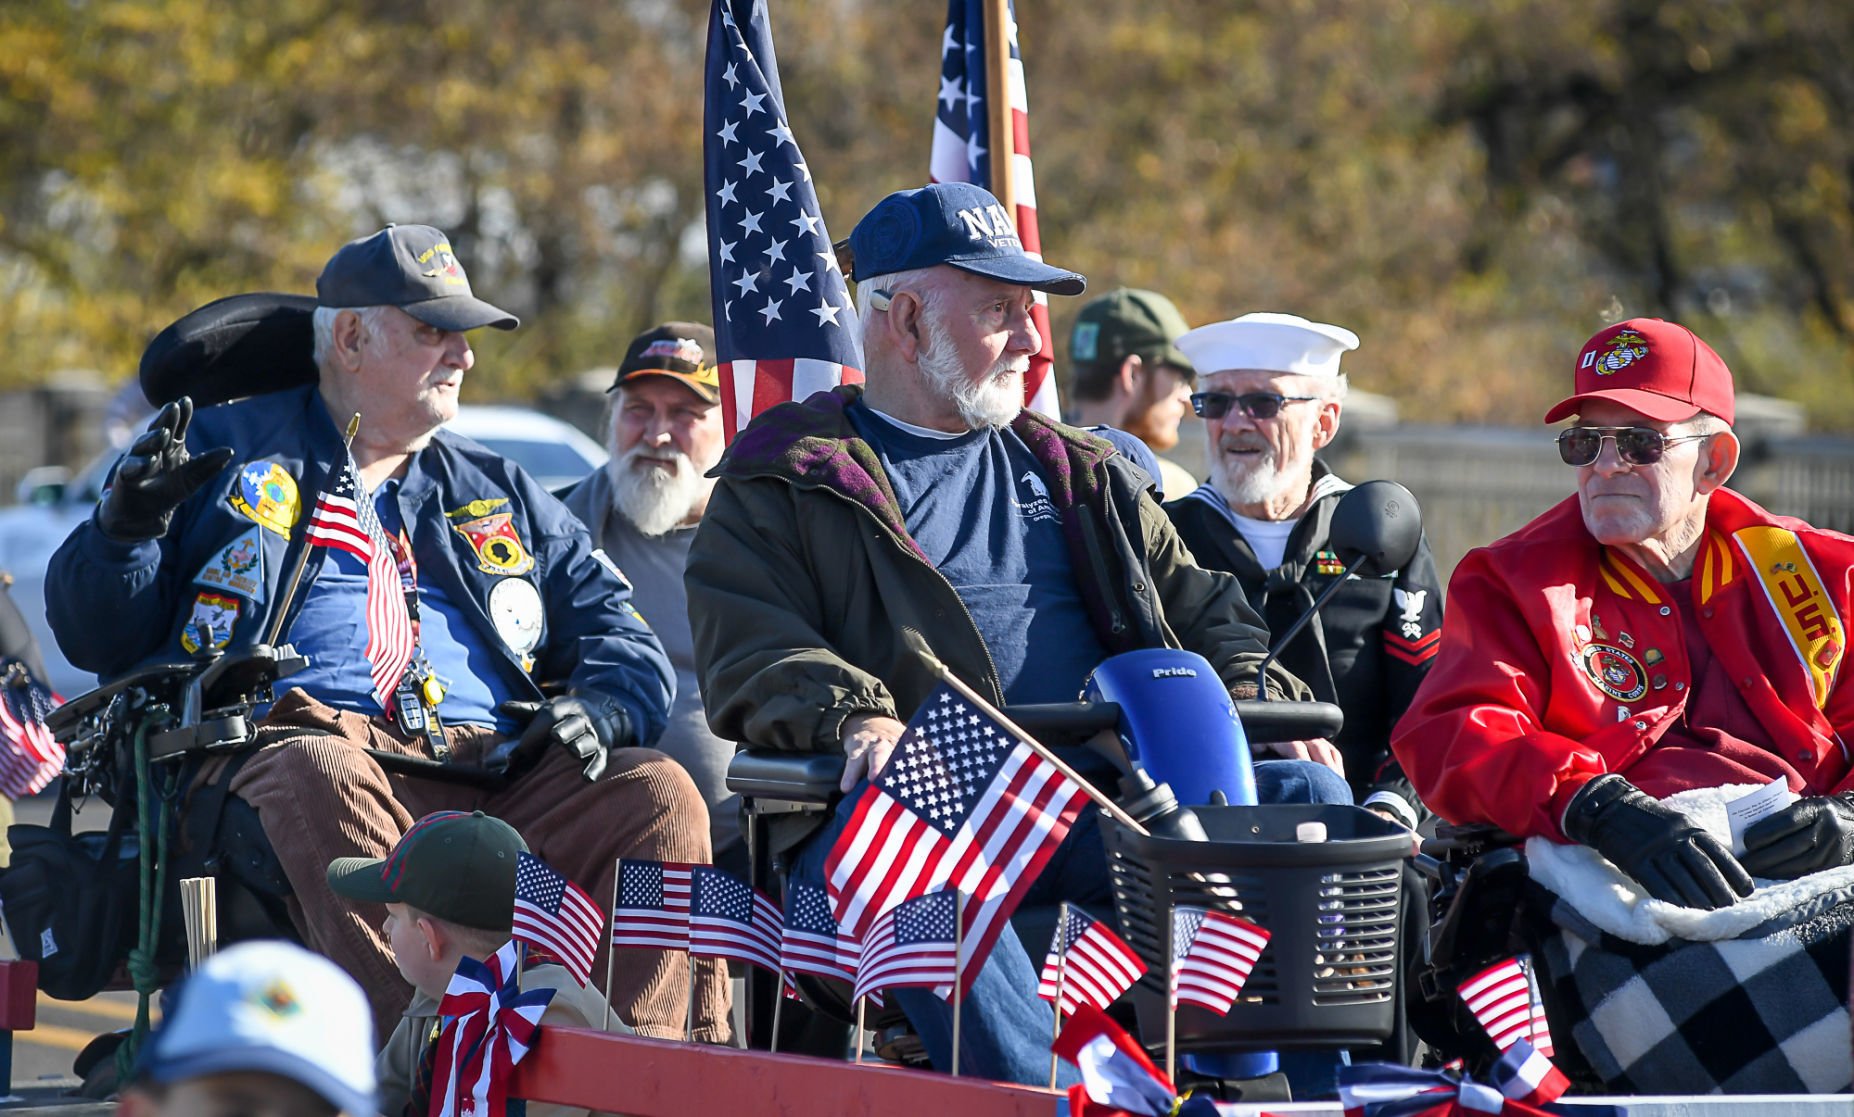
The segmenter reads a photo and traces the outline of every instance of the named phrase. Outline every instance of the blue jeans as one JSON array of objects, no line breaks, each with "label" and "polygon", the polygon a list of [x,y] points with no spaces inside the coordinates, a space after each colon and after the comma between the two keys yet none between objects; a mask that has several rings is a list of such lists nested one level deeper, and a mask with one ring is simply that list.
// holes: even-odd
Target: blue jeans
[{"label": "blue jeans", "polygon": [[[1047,1085],[1053,1008],[1037,996],[1038,971],[1015,932],[1006,923],[964,997],[961,1012],[961,1070],[963,1074],[1028,1085]],[[1099,910],[1112,909],[1112,895],[1095,807],[1085,810],[1023,899],[1023,905],[1053,905],[1065,900]],[[1307,802],[1352,803],[1346,780],[1314,761],[1266,760],[1254,765],[1258,797],[1261,803]],[[888,991],[918,1033],[934,1066],[943,1071],[951,1068],[953,1018],[952,1005],[925,988],[899,988]],[[847,827],[865,784],[860,784],[839,805],[828,823],[794,855],[790,880],[824,886],[824,864],[832,846]],[[1064,1064],[1058,1078],[1059,1090],[1080,1080],[1072,1068]]]}]

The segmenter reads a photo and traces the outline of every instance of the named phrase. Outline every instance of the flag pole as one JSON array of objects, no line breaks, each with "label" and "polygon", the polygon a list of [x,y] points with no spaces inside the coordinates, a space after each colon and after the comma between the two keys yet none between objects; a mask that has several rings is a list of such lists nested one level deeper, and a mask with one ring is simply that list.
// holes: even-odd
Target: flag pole
[{"label": "flag pole", "polygon": [[863,1052],[865,1045],[865,1013],[866,997],[859,995],[856,999],[855,1057],[855,1064],[860,1066],[863,1062]]},{"label": "flag pole", "polygon": [[775,1004],[772,1018],[769,1048],[769,1053],[777,1053],[779,1033],[783,1004],[786,997],[786,972],[782,967],[777,973],[774,993],[775,999]]},{"label": "flag pole", "polygon": [[[1056,1086],[1058,1067],[1058,1059],[1054,1047],[1059,1038],[1062,1019],[1062,1008],[1065,990],[1067,951],[1061,948],[1058,952],[1056,995],[1053,1006],[1052,1047],[1050,1057],[1049,1088],[1053,1090]],[[1054,945],[1060,947],[1067,927],[1069,903],[1065,900],[1060,903]]]},{"label": "flag pole", "polygon": [[1141,836],[1151,836],[1148,830],[1048,748],[1030,736],[988,701],[950,671],[944,663],[934,659],[933,666],[940,679],[988,716],[1003,726],[1017,739],[1054,766],[1089,795],[1100,808],[1122,826]]},{"label": "flag pole", "polygon": [[1168,998],[1165,1045],[1166,1059],[1165,1069],[1168,1080],[1176,1083],[1176,1015],[1178,1002],[1177,991],[1177,965],[1175,955],[1177,911],[1174,907],[1165,936],[1165,959],[1167,970],[1167,986]]},{"label": "flag pole", "polygon": [[693,1024],[696,980],[695,976],[696,956],[690,951],[685,951],[689,980],[685,1026],[685,1042],[693,1043]]},{"label": "flag pole", "polygon": [[962,1009],[963,961],[963,928],[964,892],[955,888],[955,920],[954,925],[955,947],[955,960],[953,990],[953,1028],[951,1073],[954,1078],[959,1076]]},{"label": "flag pole", "polygon": [[1014,185],[1014,128],[1009,79],[1009,10],[1010,0],[985,0],[983,13],[986,75],[986,110],[990,141],[990,184],[992,192],[1004,206],[1014,229],[1018,224]]},{"label": "flag pole", "polygon": [[[270,626],[261,644],[273,647],[279,637],[291,603],[298,589],[305,570],[311,547],[306,540],[297,556],[287,587],[283,595],[274,602]],[[345,454],[351,459],[351,446],[360,426],[361,416],[357,410],[352,416],[343,436]],[[359,476],[355,476],[357,501],[366,497],[360,490]]]},{"label": "flag pole", "polygon": [[612,897],[606,937],[608,955],[604,986],[604,1016],[601,1026],[601,1031],[608,1031],[612,1013],[611,997],[616,947],[613,941],[615,937],[615,923],[622,859],[618,859],[614,866],[614,876],[612,888]]}]

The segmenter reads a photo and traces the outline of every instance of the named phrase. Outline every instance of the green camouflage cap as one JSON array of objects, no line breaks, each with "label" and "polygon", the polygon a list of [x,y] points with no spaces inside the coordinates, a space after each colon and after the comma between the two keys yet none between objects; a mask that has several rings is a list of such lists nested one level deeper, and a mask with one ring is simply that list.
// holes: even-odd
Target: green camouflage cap
[{"label": "green camouflage cap", "polygon": [[1170,364],[1194,376],[1194,366],[1174,342],[1191,328],[1173,303],[1164,296],[1148,290],[1120,288],[1083,305],[1072,327],[1069,358],[1073,365],[1116,366],[1128,356],[1138,355],[1146,364]]},{"label": "green camouflage cap", "polygon": [[476,929],[507,930],[511,925],[519,853],[528,848],[512,825],[481,812],[439,811],[417,820],[385,858],[345,857],[330,863],[326,874],[330,888],[341,897],[376,903],[403,903],[442,920]]}]

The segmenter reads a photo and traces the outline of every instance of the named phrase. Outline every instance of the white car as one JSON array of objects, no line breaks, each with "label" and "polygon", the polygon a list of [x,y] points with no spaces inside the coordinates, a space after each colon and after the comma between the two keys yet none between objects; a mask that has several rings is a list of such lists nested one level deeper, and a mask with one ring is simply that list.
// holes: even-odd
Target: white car
[{"label": "white car", "polygon": [[[94,460],[73,479],[61,483],[54,478],[57,471],[32,472],[20,486],[21,505],[0,510],[0,570],[13,576],[12,594],[40,643],[52,687],[63,697],[69,698],[96,686],[96,677],[69,664],[59,650],[45,617],[44,584],[50,557],[73,529],[89,517],[118,454],[109,452]],[[608,453],[596,442],[562,420],[522,407],[465,405],[449,428],[518,463],[542,485],[554,491],[583,477],[604,464]]]}]

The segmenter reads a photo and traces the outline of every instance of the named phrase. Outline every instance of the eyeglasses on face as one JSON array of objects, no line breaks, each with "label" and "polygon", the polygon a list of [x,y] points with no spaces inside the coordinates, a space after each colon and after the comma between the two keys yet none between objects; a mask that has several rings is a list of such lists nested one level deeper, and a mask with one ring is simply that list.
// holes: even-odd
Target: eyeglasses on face
[{"label": "eyeglasses on face", "polygon": [[1709,438],[1710,433],[1670,436],[1648,427],[1604,427],[1578,426],[1561,431],[1556,439],[1561,459],[1568,465],[1582,467],[1594,463],[1600,454],[1604,439],[1614,439],[1619,458],[1626,463],[1641,466],[1651,465],[1661,461],[1668,447],[1681,443]]},{"label": "eyeglasses on face", "polygon": [[1316,401],[1321,397],[1294,397],[1272,392],[1253,392],[1234,394],[1223,392],[1197,392],[1189,397],[1195,415],[1208,419],[1220,419],[1226,416],[1234,405],[1251,419],[1264,420],[1276,418],[1286,403]]}]

